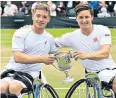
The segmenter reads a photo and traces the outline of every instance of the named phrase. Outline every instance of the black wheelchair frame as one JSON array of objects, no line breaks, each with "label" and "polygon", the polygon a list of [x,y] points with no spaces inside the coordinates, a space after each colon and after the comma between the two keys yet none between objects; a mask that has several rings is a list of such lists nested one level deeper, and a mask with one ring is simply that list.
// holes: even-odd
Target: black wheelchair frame
[{"label": "black wheelchair frame", "polygon": [[[46,83],[43,83],[41,80],[41,70],[40,73],[39,78],[40,80],[38,84],[34,84],[34,82],[33,84],[34,80],[31,75],[30,75],[26,73],[21,72],[12,70],[8,70],[4,72],[1,74],[1,79],[7,76],[9,76],[9,74],[14,74],[15,79],[19,80],[19,82],[21,78],[21,80],[25,85],[26,83],[27,88],[25,88],[21,91],[21,95],[20,98],[24,98],[22,97],[27,95],[28,97],[29,98],[59,98],[58,94],[56,92],[52,86]],[[3,98],[7,97],[5,98],[17,98],[17,96],[13,94],[1,94],[1,98],[3,97]],[[26,77],[33,82],[32,83],[31,85],[30,82],[23,77]],[[46,91],[46,96],[48,97],[46,97],[42,95],[43,91],[45,93]]]},{"label": "black wheelchair frame", "polygon": [[[87,74],[86,75],[84,79],[81,79],[74,83],[68,91],[65,97],[66,98],[73,98],[71,97],[75,94],[72,93],[75,93],[80,96],[75,96],[78,98],[115,98],[116,97],[114,92],[112,91],[111,86],[111,82],[108,83],[103,81],[101,83],[96,73],[89,73]],[[85,89],[86,88],[84,93],[80,92],[82,94],[77,94],[76,90],[79,89],[80,84],[81,85],[85,85]],[[91,77],[91,75],[96,75],[93,77]],[[86,93],[84,96],[85,91]]]}]

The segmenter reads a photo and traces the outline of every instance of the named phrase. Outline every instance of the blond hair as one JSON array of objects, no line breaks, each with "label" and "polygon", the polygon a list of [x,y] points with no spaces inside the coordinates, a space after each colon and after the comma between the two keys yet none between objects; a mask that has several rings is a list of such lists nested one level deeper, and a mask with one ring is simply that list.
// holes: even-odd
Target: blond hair
[{"label": "blond hair", "polygon": [[41,10],[48,11],[50,13],[48,5],[45,3],[39,3],[39,5],[38,3],[32,11],[32,15],[33,14],[37,11],[35,10]]}]

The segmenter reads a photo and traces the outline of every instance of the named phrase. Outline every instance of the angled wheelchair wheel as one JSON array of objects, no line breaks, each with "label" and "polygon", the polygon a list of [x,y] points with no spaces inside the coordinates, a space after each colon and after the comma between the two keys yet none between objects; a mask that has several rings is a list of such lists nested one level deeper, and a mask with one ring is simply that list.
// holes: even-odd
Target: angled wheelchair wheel
[{"label": "angled wheelchair wheel", "polygon": [[53,87],[48,84],[44,84],[40,85],[40,88],[38,90],[38,96],[34,98],[59,98],[58,94],[56,92]]},{"label": "angled wheelchair wheel", "polygon": [[116,96],[112,89],[112,83],[108,83],[104,81],[101,82],[102,86],[101,84],[102,87],[101,89],[102,93],[102,96],[105,98],[116,98]]},{"label": "angled wheelchair wheel", "polygon": [[101,98],[99,97],[98,96],[97,91],[95,86],[96,84],[95,85],[94,81],[87,79],[80,79],[80,80],[73,84],[72,86],[67,93],[65,97],[66,98]]},{"label": "angled wheelchair wheel", "polygon": [[116,96],[114,92],[113,93],[112,89],[108,88],[110,89],[102,89],[102,96],[105,98],[116,98]]}]

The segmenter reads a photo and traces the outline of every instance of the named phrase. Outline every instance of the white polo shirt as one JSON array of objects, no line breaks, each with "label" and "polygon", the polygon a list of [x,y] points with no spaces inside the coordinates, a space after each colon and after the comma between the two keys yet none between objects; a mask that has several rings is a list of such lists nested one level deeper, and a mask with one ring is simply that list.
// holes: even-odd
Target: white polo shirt
[{"label": "white polo shirt", "polygon": [[[24,27],[20,29],[19,29],[14,33],[12,41],[12,51],[16,51],[17,50],[21,51],[26,54],[34,56],[39,56],[46,55],[50,53],[54,53],[57,52],[57,47],[56,49],[55,44],[53,36],[45,31],[43,32],[45,33],[40,34],[36,34],[36,33],[32,31],[31,27],[28,28]],[[30,64],[26,64],[16,63],[14,59],[14,56],[12,56],[9,62],[6,67],[8,69],[13,69],[18,71],[27,72],[40,71],[42,68],[42,64],[40,63]]]},{"label": "white polo shirt", "polygon": [[[93,25],[93,30],[91,34],[87,36],[82,33],[81,33],[80,29],[76,30],[71,33],[68,33],[59,38],[56,38],[55,40],[56,44],[60,47],[70,47],[74,50],[78,50],[86,52],[91,52],[98,51],[100,49],[100,45],[109,44],[111,45],[111,38],[110,29],[109,31],[108,27],[100,25]],[[104,69],[107,68],[111,69],[116,68],[116,65],[111,56],[110,54],[108,58],[109,59],[95,60],[86,59],[84,60],[80,60],[82,65],[88,70],[86,71],[92,72],[96,72]]]}]

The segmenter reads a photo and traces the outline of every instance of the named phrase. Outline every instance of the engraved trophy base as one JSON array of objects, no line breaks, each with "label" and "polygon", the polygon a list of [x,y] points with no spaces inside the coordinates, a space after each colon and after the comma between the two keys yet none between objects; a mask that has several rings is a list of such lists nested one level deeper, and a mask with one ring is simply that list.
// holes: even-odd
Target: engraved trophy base
[{"label": "engraved trophy base", "polygon": [[69,83],[74,81],[74,78],[70,77],[67,77],[61,82],[65,83]]}]

